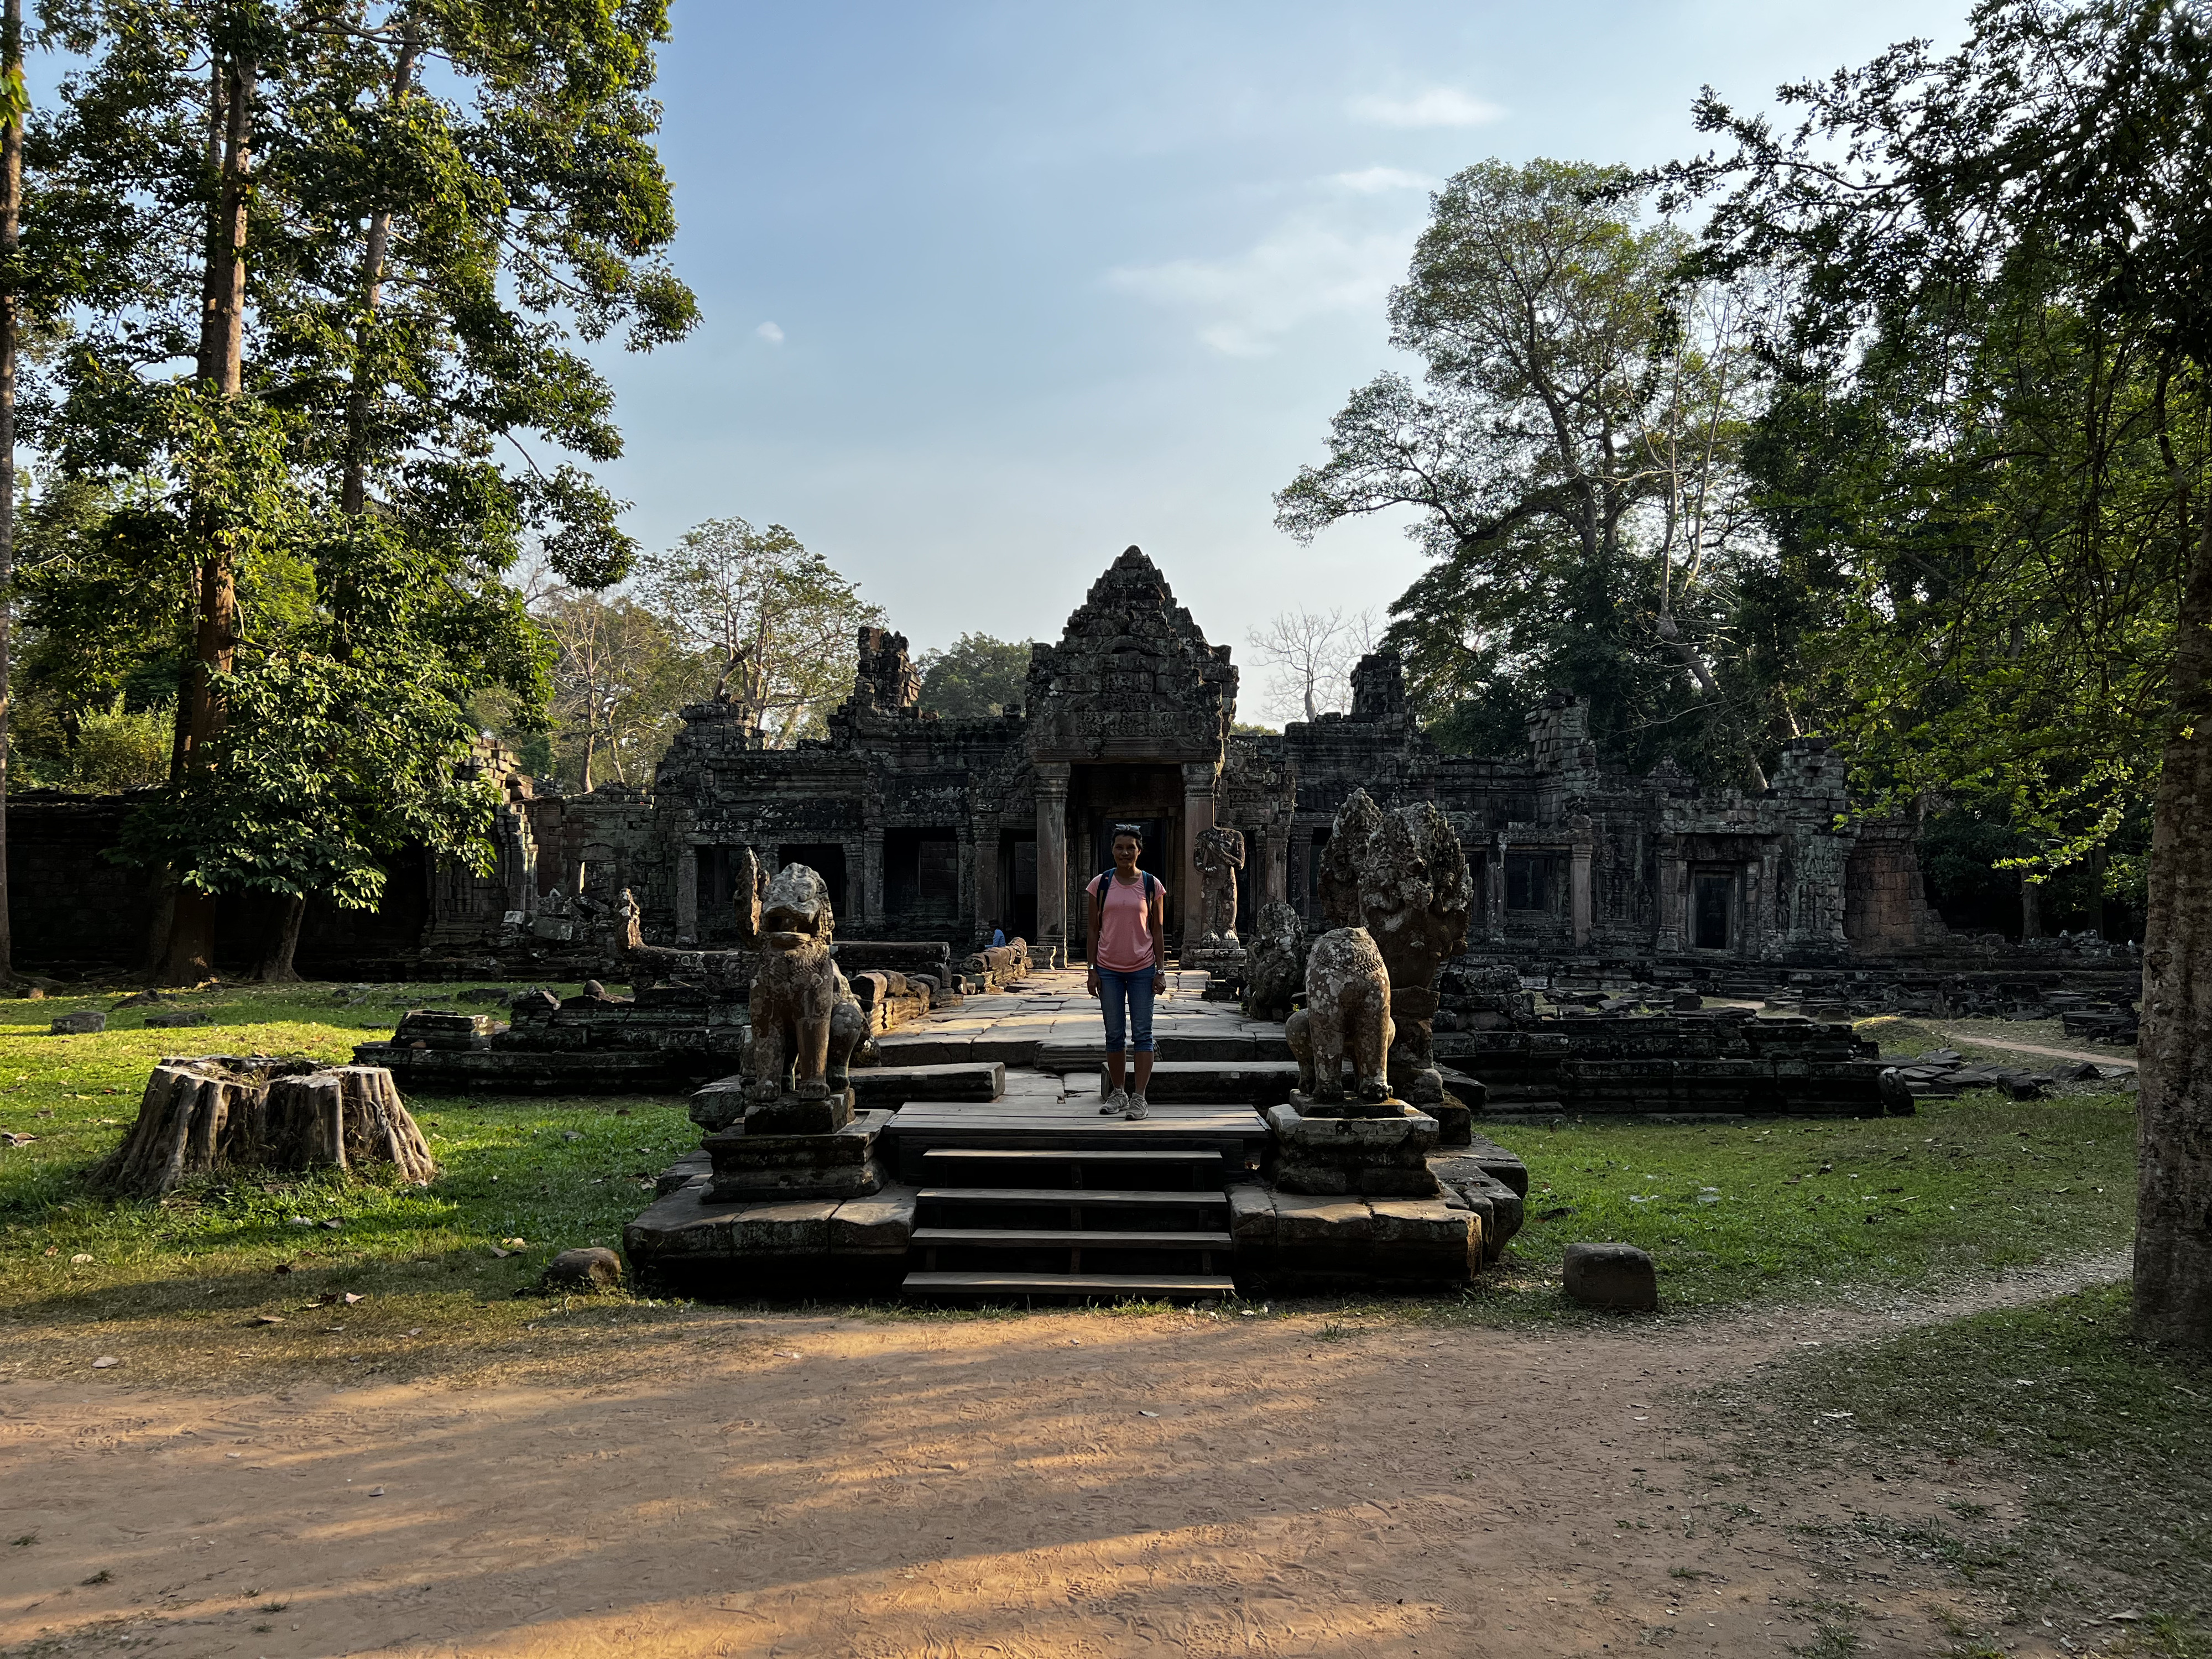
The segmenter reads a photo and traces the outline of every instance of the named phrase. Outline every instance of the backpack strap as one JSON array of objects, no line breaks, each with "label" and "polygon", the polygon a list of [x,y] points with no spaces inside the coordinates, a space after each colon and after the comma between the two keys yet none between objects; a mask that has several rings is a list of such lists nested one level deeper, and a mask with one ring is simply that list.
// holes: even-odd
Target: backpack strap
[{"label": "backpack strap", "polygon": [[[1148,905],[1154,896],[1158,885],[1156,877],[1150,871],[1140,871],[1144,899]],[[1094,880],[1099,886],[1098,896],[1103,905],[1106,890],[1105,884],[1112,884],[1115,870],[1110,867]]]}]

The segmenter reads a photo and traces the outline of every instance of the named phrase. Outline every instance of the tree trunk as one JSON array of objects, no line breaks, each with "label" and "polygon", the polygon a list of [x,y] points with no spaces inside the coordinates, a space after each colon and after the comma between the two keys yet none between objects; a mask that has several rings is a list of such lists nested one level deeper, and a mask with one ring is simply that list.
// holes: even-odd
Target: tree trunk
[{"label": "tree trunk", "polygon": [[301,977],[295,967],[295,957],[303,921],[306,899],[300,895],[285,896],[264,946],[264,951],[254,976],[257,981],[271,983],[298,983]]},{"label": "tree trunk", "polygon": [[426,1184],[436,1173],[427,1144],[402,1102],[388,1070],[351,1066],[318,1072],[310,1062],[209,1056],[164,1060],[150,1074],[137,1121],[120,1147],[93,1173],[93,1185],[122,1197],[158,1198],[189,1179],[239,1168],[301,1172],[322,1166],[356,1172],[389,1164],[404,1181]]},{"label": "tree trunk", "polygon": [[2021,884],[2021,936],[2023,943],[2042,938],[2044,934],[2041,909],[2042,886],[2023,874]]},{"label": "tree trunk", "polygon": [[[204,272],[198,370],[201,383],[232,400],[241,393],[252,123],[258,66],[250,59],[232,63],[218,81],[223,139],[221,173]],[[207,749],[221,733],[224,716],[218,681],[232,666],[238,635],[234,550],[203,520],[192,661],[179,691],[180,771],[207,764]],[[161,983],[196,983],[214,973],[215,898],[185,885],[178,889],[168,939],[155,976]]]},{"label": "tree trunk", "polygon": [[[18,308],[11,276],[0,291],[0,988],[10,988],[15,981],[7,862],[8,765],[12,707],[12,589],[16,505],[15,446]],[[19,248],[23,112],[11,108],[0,131],[0,265],[12,267]],[[21,86],[22,48],[21,0],[6,0],[0,18],[0,84],[10,89]]]},{"label": "tree trunk", "polygon": [[[366,509],[366,476],[370,448],[368,428],[373,392],[377,376],[374,325],[389,246],[392,214],[387,206],[373,214],[365,242],[362,274],[362,311],[356,331],[356,356],[347,409],[346,446],[342,486],[341,510],[350,515]],[[408,94],[422,44],[420,27],[411,20],[405,24],[388,101],[396,107]]]},{"label": "tree trunk", "polygon": [[196,985],[216,976],[214,960],[216,915],[214,896],[179,883],[171,896],[167,947],[153,974],[155,984],[181,986]]},{"label": "tree trunk", "polygon": [[2175,717],[2154,801],[2139,1044],[2139,1159],[2137,1226],[2134,1261],[2134,1304],[2137,1333],[2147,1339],[2212,1349],[2212,515],[2208,514],[2182,594],[2172,684]]}]

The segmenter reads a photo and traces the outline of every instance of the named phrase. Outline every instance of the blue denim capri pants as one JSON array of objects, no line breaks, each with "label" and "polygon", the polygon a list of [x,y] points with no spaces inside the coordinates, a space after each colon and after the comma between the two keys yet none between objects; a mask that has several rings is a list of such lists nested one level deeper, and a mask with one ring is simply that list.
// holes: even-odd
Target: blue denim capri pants
[{"label": "blue denim capri pants", "polygon": [[1121,1052],[1129,1027],[1133,1027],[1134,1051],[1149,1054],[1154,1050],[1152,1017],[1156,968],[1149,966],[1139,970],[1125,972],[1100,966],[1096,969],[1099,979],[1105,1026],[1105,1047],[1110,1052]]}]

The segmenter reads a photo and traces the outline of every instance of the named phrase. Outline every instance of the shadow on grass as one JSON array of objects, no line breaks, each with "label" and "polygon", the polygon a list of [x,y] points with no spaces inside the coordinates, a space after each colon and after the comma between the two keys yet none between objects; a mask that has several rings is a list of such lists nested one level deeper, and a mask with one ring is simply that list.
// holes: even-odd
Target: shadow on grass
[{"label": "shadow on grass", "polygon": [[1732,1438],[1729,1455],[1756,1474],[1825,1466],[1911,1481],[2017,1480],[2028,1494],[2015,1516],[1972,1498],[1949,1500],[1954,1525],[1859,1513],[1850,1528],[1856,1547],[1938,1565],[1960,1578],[1992,1587],[2081,1636],[2130,1632],[2136,1652],[2188,1654],[2212,1646],[2197,1626],[2212,1617],[2212,1441],[2204,1430],[2212,1406],[2212,1362],[2138,1342],[2130,1333],[2127,1287],[2107,1285],[2025,1307],[1993,1311],[1872,1343],[1800,1355],[1706,1397]]}]

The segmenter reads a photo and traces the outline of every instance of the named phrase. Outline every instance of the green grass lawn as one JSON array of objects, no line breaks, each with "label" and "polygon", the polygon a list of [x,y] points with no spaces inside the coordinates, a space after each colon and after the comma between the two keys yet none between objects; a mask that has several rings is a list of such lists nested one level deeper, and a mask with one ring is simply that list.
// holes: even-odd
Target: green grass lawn
[{"label": "green grass lawn", "polygon": [[[563,1304],[517,1297],[557,1249],[618,1241],[623,1225],[650,1199],[650,1176],[697,1143],[679,1099],[410,1099],[441,1170],[427,1190],[322,1177],[240,1177],[183,1189],[156,1203],[116,1203],[87,1193],[82,1177],[125,1133],[151,1063],[167,1053],[263,1052],[346,1059],[354,1042],[388,1033],[404,1005],[444,1001],[456,988],[375,987],[365,1004],[342,1006],[327,986],[199,992],[185,1000],[218,1016],[207,1028],[144,1030],[143,1010],[120,1011],[100,1036],[51,1036],[47,1022],[76,1007],[108,1007],[120,994],[0,1003],[0,1130],[34,1139],[0,1151],[0,1376],[69,1373],[112,1353],[137,1378],[264,1369],[391,1376],[553,1363],[608,1342],[679,1337],[689,1310],[619,1296]],[[2131,1226],[2133,1105],[2110,1095],[2017,1103],[1986,1094],[1927,1104],[1916,1118],[1711,1124],[1591,1121],[1493,1131],[1529,1163],[1529,1221],[1504,1267],[1462,1297],[1403,1304],[1405,1313],[1515,1321],[1576,1318],[1556,1290],[1560,1252],[1576,1239],[1621,1239],[1650,1248],[1660,1263],[1665,1308],[1680,1314],[1929,1283],[2119,1245]]]},{"label": "green grass lawn", "polygon": [[1554,1273],[1567,1243],[1614,1239],[1646,1248],[1659,1263],[1662,1308],[1680,1311],[1729,1307],[1763,1298],[1937,1284],[2022,1264],[2115,1248],[2131,1236],[2134,1201],[2134,1106],[2131,1097],[2088,1093],[2021,1103],[1983,1091],[1953,1100],[1926,1100],[1912,1118],[1771,1121],[1705,1125],[1577,1121],[1558,1128],[1501,1126],[1487,1132],[1524,1159],[1531,1171],[1527,1225],[1511,1249],[1522,1264]]},{"label": "green grass lawn", "polygon": [[[103,1035],[52,1036],[47,1022],[77,1007],[109,1008],[118,994],[0,1001],[0,1129],[33,1140],[0,1150],[0,1376],[70,1373],[112,1353],[139,1380],[244,1369],[404,1375],[545,1358],[547,1303],[515,1300],[556,1251],[591,1243],[618,1246],[622,1227],[650,1199],[650,1176],[697,1142],[680,1099],[410,1099],[441,1173],[428,1189],[323,1176],[241,1177],[185,1188],[157,1202],[115,1202],[88,1194],[82,1178],[125,1133],[151,1065],[163,1054],[262,1052],[348,1060],[354,1043],[389,1034],[404,1004],[441,1003],[458,988],[376,987],[366,1004],[337,1006],[328,986],[198,992],[180,1000],[217,1014],[210,1027],[146,1030],[142,1009],[115,1012]],[[672,1311],[620,1298],[574,1321],[580,1331],[656,1319]]]}]

